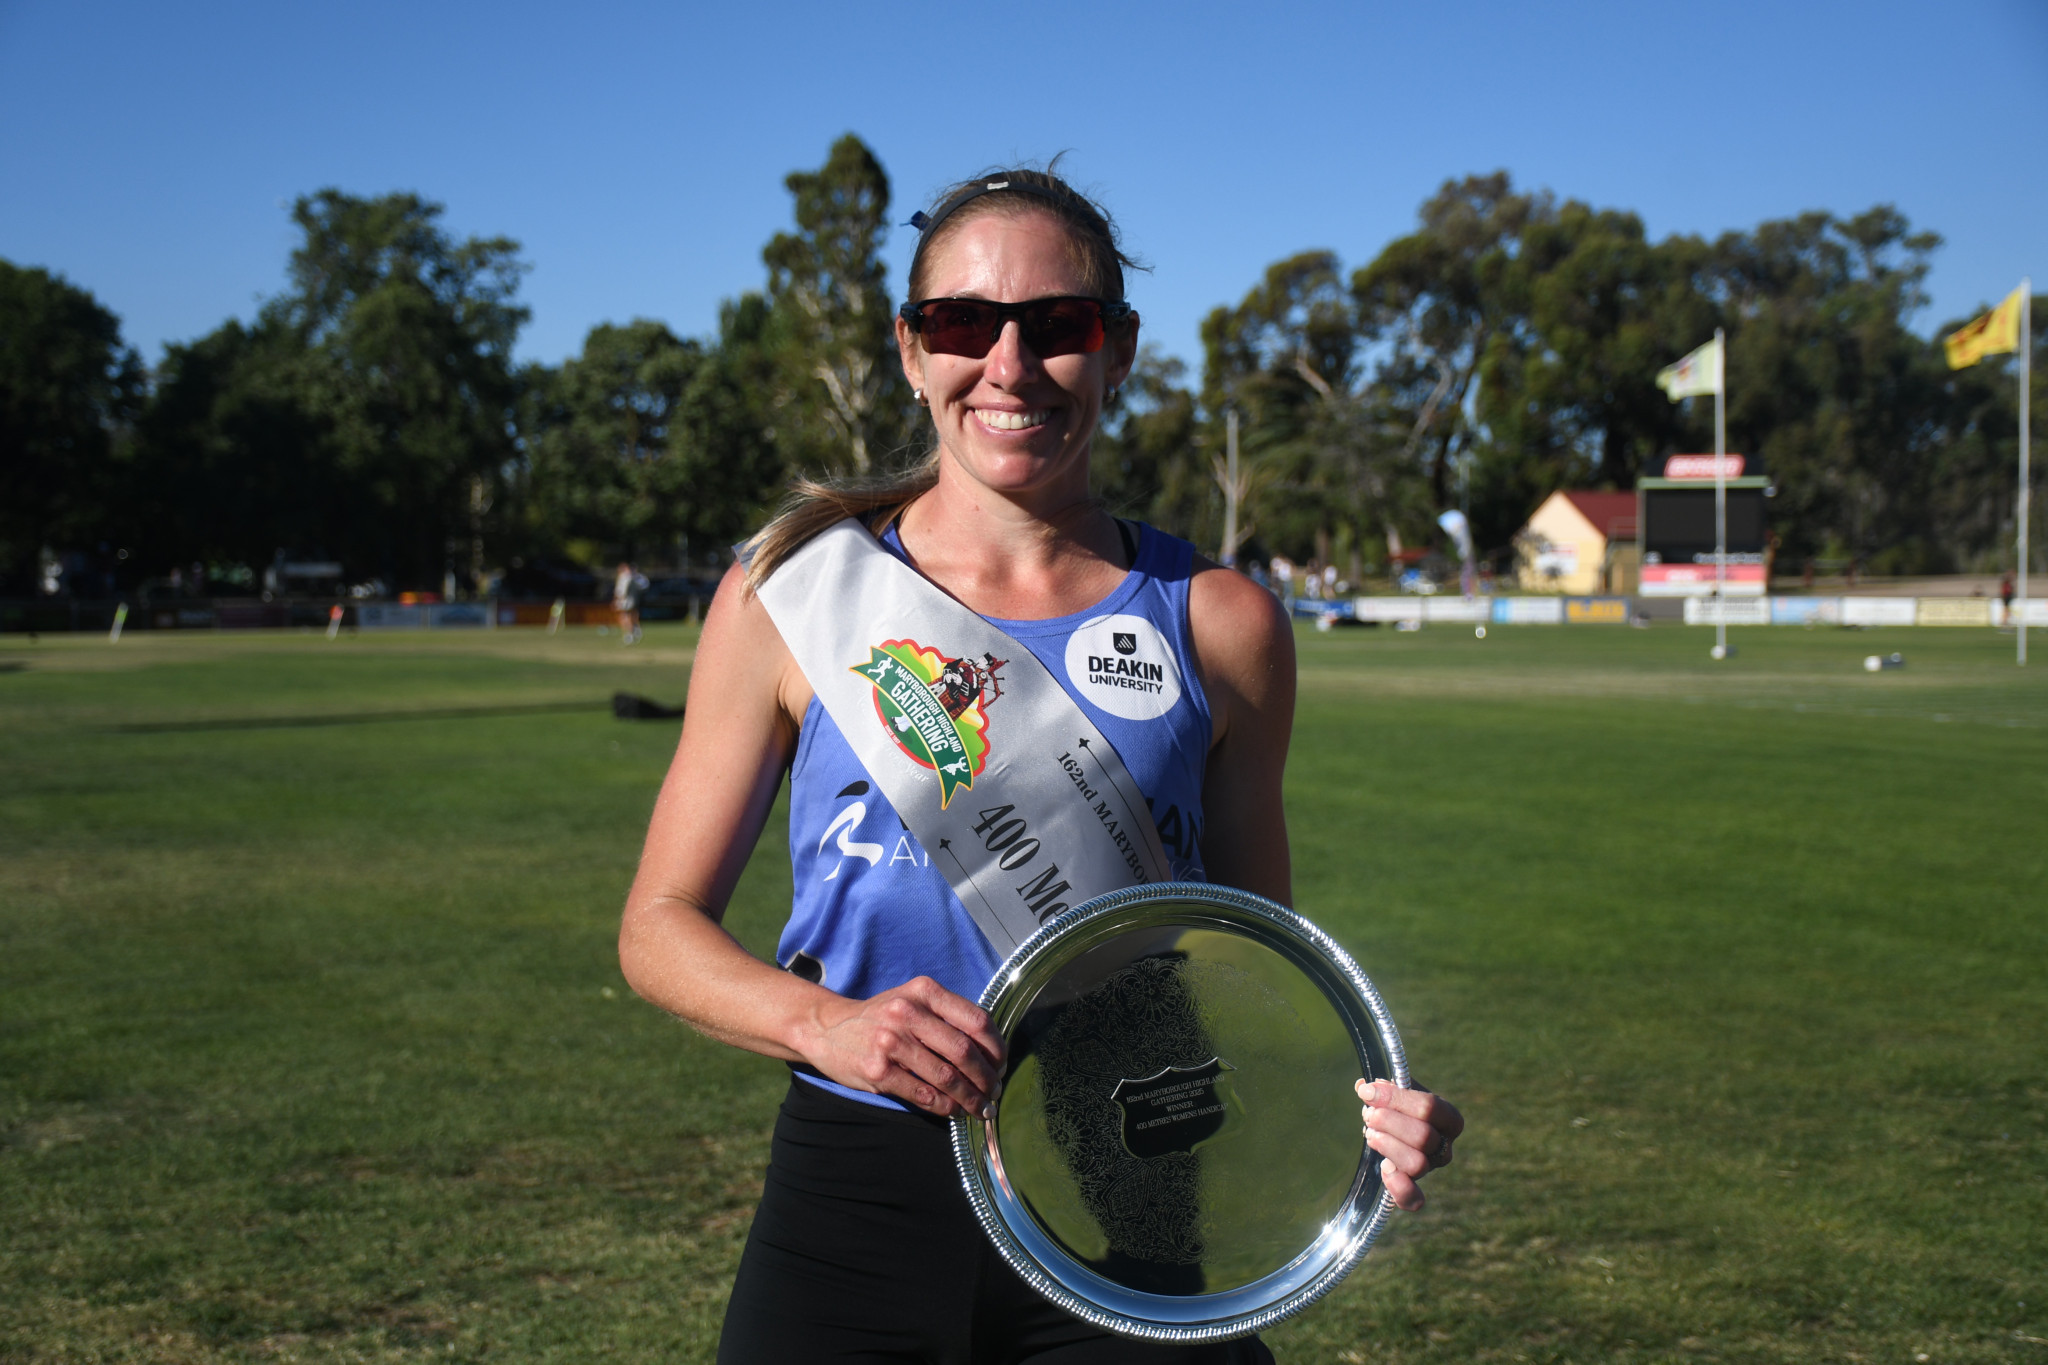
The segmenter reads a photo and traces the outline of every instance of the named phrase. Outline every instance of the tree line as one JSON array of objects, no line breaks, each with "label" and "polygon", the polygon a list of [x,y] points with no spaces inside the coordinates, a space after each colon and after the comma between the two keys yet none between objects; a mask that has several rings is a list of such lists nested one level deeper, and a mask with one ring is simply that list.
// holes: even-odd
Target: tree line
[{"label": "tree line", "polygon": [[[410,193],[363,199],[330,189],[299,199],[285,285],[254,316],[169,348],[152,371],[122,342],[118,320],[86,291],[43,270],[0,262],[0,593],[124,591],[174,565],[243,572],[284,555],[335,560],[391,589],[542,581],[625,557],[707,569],[767,516],[794,473],[860,475],[918,456],[931,438],[896,363],[882,250],[892,219],[889,178],[870,148],[848,134],[820,167],[788,176],[795,223],[764,247],[765,286],[722,305],[716,336],[690,339],[650,319],[599,325],[561,366],[515,363],[523,264],[515,241],[451,236],[437,205]],[[1762,457],[1778,488],[1772,518],[1783,556],[1859,561],[1873,573],[1982,569],[2009,563],[2018,421],[2010,359],[1954,373],[1911,328],[1938,239],[1883,205],[1847,219],[1819,211],[1721,236],[1649,238],[1638,215],[1517,188],[1499,172],[1447,183],[1420,208],[1416,229],[1349,272],[1334,252],[1313,249],[1274,263],[1242,298],[1205,317],[1201,375],[1150,347],[1106,414],[1093,456],[1096,492],[1110,506],[1244,559],[1284,554],[1370,573],[1435,538],[1439,511],[1465,509],[1481,549],[1505,560],[1528,513],[1555,488],[1624,488],[1664,453],[1712,448],[1710,399],[1670,405],[1653,376],[1722,327],[1729,333],[1729,448]],[[1223,431],[1233,410],[1241,427],[1239,546],[1223,546]]]}]

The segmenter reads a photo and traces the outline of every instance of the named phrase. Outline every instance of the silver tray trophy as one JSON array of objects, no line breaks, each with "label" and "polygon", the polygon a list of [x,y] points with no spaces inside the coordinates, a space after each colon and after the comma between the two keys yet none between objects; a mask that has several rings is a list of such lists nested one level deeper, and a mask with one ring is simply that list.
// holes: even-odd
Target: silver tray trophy
[{"label": "silver tray trophy", "polygon": [[1061,915],[1016,949],[981,998],[1010,1054],[993,1118],[954,1120],[953,1151],[975,1214],[1005,1260],[1044,1297],[1095,1326],[1141,1339],[1196,1343],[1248,1334],[1295,1314],[1331,1290],[1367,1251],[1393,1208],[1361,1131],[1352,1083],[1360,1076],[1409,1083],[1402,1045],[1377,991],[1349,956],[1315,925],[1266,898],[1206,884],[1168,883],[1108,893]]}]

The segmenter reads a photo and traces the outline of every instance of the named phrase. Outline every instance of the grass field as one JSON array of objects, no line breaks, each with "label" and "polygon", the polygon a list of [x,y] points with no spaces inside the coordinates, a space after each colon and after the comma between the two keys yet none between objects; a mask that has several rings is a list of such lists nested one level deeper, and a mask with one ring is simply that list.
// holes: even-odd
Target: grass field
[{"label": "grass field", "polygon": [[[1470,1115],[1458,1162],[1333,1297],[1269,1336],[1281,1361],[2048,1361],[2048,665],[2014,668],[2009,638],[1973,631],[1732,631],[1738,657],[1710,665],[1705,630],[1443,628],[1302,635],[1302,703],[1289,782],[1299,905],[1355,951],[1400,1021],[1417,1074]],[[759,1180],[783,1068],[703,1041],[630,997],[614,961],[615,917],[677,725],[613,721],[605,701],[615,687],[680,700],[693,636],[658,625],[635,651],[587,632],[453,637],[169,636],[0,640],[0,1356],[21,1361],[707,1360]],[[729,920],[757,948],[773,943],[790,891],[780,828],[770,828]],[[1861,657],[1897,648],[1909,667],[1871,676]]]}]

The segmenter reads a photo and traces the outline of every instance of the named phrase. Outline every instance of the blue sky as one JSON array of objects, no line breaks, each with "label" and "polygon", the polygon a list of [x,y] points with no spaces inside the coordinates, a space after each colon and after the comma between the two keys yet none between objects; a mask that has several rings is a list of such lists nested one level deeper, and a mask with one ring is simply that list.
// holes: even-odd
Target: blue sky
[{"label": "blue sky", "polygon": [[[1332,247],[1354,266],[1412,226],[1417,205],[1446,178],[1505,167],[1519,184],[1641,213],[1651,234],[1719,232],[1817,207],[1847,214],[1887,201],[1944,238],[1921,331],[2003,295],[2027,272],[2048,289],[2048,4],[2040,0],[1715,4],[1070,4],[925,6],[548,4],[156,4],[0,0],[0,257],[57,270],[113,309],[148,360],[282,288],[291,198],[330,185],[361,195],[408,188],[445,204],[453,231],[517,238],[530,265],[522,357],[560,361],[596,322],[655,316],[686,335],[712,332],[720,300],[761,284],[760,246],[790,221],[784,174],[820,163],[832,139],[851,129],[869,141],[893,176],[899,223],[938,186],[995,163],[1068,151],[1067,170],[1106,201],[1153,272],[1133,286],[1151,340],[1194,362],[1201,315],[1242,295],[1269,262],[1307,247]],[[913,233],[891,239],[892,283],[900,287]]]}]

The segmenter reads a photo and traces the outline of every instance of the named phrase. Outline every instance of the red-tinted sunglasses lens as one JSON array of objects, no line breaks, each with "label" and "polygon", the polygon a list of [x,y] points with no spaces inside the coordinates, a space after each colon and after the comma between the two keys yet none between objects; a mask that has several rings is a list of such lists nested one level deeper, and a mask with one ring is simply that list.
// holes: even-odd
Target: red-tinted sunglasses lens
[{"label": "red-tinted sunglasses lens", "polygon": [[1024,342],[1040,358],[1099,351],[1106,340],[1102,306],[1093,300],[1057,299],[1028,304],[1020,323]]},{"label": "red-tinted sunglasses lens", "polygon": [[953,355],[977,359],[984,357],[993,345],[999,326],[999,319],[994,305],[982,302],[941,300],[920,305],[921,332],[926,350],[931,353]]},{"label": "red-tinted sunglasses lens", "polygon": [[938,300],[919,305],[920,330],[927,352],[979,359],[988,355],[1008,318],[1018,319],[1024,345],[1040,358],[1098,351],[1106,341],[1102,307],[1097,300],[1078,298],[1041,299],[1018,305],[1003,305],[977,300]]}]

